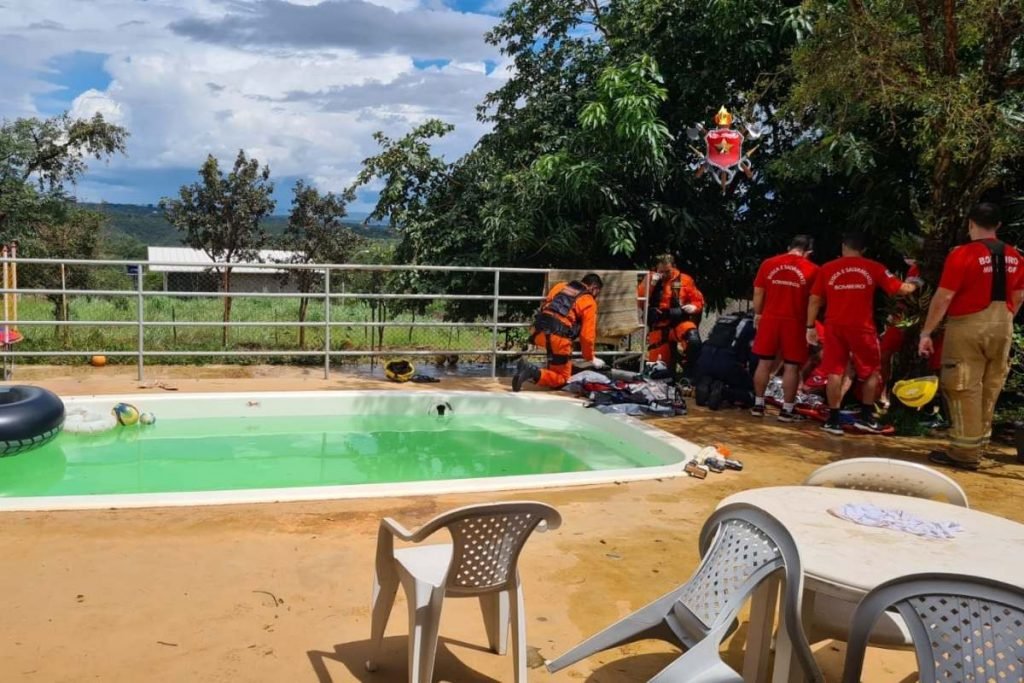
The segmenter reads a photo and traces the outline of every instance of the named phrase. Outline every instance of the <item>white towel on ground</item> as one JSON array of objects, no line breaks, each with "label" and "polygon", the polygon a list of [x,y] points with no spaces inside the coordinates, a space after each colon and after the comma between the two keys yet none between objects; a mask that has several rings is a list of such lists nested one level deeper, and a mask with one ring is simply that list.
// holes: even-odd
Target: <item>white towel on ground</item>
[{"label": "white towel on ground", "polygon": [[939,539],[951,539],[965,530],[958,522],[944,521],[931,521],[923,520],[903,510],[893,509],[884,509],[868,503],[850,503],[828,510],[833,515],[862,525],[887,528],[901,531],[923,537]]}]

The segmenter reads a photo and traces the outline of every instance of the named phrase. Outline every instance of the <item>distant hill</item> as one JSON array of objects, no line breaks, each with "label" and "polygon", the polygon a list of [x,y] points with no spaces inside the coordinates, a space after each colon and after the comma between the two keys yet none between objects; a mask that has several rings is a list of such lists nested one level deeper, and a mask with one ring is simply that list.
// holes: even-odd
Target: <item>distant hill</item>
[{"label": "distant hill", "polygon": [[[143,256],[145,246],[181,246],[180,234],[166,220],[157,206],[103,203],[79,203],[79,207],[101,213],[108,218],[105,255],[133,258]],[[394,239],[398,236],[388,226],[361,223],[365,215],[352,215],[351,221],[346,221],[345,225],[360,235],[369,239]],[[264,221],[265,229],[272,235],[282,235],[287,223],[287,216],[274,215]]]}]

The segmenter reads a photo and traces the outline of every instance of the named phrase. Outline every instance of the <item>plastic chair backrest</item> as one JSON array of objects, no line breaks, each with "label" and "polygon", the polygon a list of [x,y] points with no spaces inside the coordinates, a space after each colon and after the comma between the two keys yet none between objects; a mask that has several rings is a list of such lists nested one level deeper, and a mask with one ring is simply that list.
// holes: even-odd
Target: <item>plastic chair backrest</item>
[{"label": "plastic chair backrest", "polygon": [[1024,680],[1024,591],[1019,587],[969,576],[949,574],[923,574],[909,576],[880,585],[862,600],[854,614],[850,628],[843,683],[859,683],[869,633],[882,612],[892,607],[898,610],[910,630],[917,656],[920,683],[954,682],[959,683],[982,683]]},{"label": "plastic chair backrest", "polygon": [[776,571],[783,570],[785,577],[785,593],[783,605],[783,622],[793,644],[794,654],[810,680],[823,681],[800,621],[803,586],[803,576],[797,548],[790,534],[778,520],[755,506],[739,503],[722,507],[709,518],[701,532],[700,544],[703,560],[685,587],[673,611],[690,640],[696,641],[708,632],[727,629],[746,600],[760,583]]},{"label": "plastic chair backrest", "polygon": [[854,458],[829,464],[814,471],[803,483],[809,486],[824,486],[887,493],[936,500],[963,507],[969,507],[965,492],[954,480],[935,470],[920,464],[885,458]]},{"label": "plastic chair backrest", "polygon": [[447,576],[446,588],[450,593],[477,594],[506,589],[514,584],[519,555],[530,534],[543,522],[545,530],[557,528],[561,522],[560,514],[552,507],[542,503],[525,501],[472,505],[450,511],[431,520],[422,530],[427,533],[440,528],[447,528],[453,540],[453,553]]}]

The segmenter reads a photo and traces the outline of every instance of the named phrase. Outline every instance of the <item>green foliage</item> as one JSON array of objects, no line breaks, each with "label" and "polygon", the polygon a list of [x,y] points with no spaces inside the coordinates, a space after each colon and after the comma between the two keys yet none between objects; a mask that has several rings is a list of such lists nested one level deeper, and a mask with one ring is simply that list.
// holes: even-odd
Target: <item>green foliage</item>
[{"label": "green foliage", "polygon": [[[210,154],[199,171],[200,181],[180,188],[178,199],[165,198],[160,201],[160,207],[169,223],[183,234],[182,240],[189,247],[202,250],[216,263],[256,260],[258,251],[267,245],[269,237],[260,222],[274,210],[275,203],[272,197],[273,187],[268,166],[260,167],[258,160],[248,158],[243,150],[239,150],[232,170],[226,177],[220,169],[218,160]],[[230,284],[230,269],[223,269],[227,273],[226,284]]]},{"label": "green foliage", "polygon": [[813,31],[794,53],[792,72],[794,84],[786,103],[786,111],[815,134],[808,135],[781,163],[793,175],[817,181],[823,172],[841,174],[865,194],[885,197],[887,188],[900,188],[889,204],[891,213],[916,226],[928,239],[921,266],[927,279],[935,280],[946,252],[960,240],[964,217],[971,204],[994,188],[1021,189],[1020,160],[1024,153],[1020,138],[1024,130],[1024,69],[1024,6],[1019,1],[975,0],[965,3],[900,0],[809,0],[804,7],[813,19]]},{"label": "green foliage", "polygon": [[[467,155],[449,164],[431,155],[422,129],[370,161],[360,182],[380,177],[387,184],[377,214],[389,216],[402,235],[399,258],[412,263],[594,268],[647,266],[653,254],[674,251],[684,269],[693,273],[713,304],[747,293],[759,259],[798,231],[827,234],[830,222],[826,217],[851,210],[852,199],[833,201],[845,188],[828,188],[817,210],[808,210],[799,183],[771,182],[763,175],[739,182],[728,195],[692,173],[696,159],[681,131],[709,118],[723,103],[754,121],[770,116],[784,94],[785,79],[780,77],[792,46],[810,25],[797,0],[701,0],[685,3],[662,0],[517,0],[487,37],[514,63],[514,75],[480,104],[479,117],[494,126]],[[762,142],[755,163],[763,169],[801,132],[780,128]],[[466,290],[488,286],[480,276],[444,275],[450,287]],[[505,293],[536,295],[528,282],[509,280]],[[451,309],[454,316],[473,317],[484,306],[468,303]],[[527,315],[527,308],[510,307],[509,317]],[[422,177],[426,168],[430,182],[392,182]],[[434,133],[445,129],[434,121]]]},{"label": "green foliage", "polygon": [[[114,242],[129,238],[142,245],[142,252],[144,256],[146,246],[182,246],[182,234],[169,223],[158,206],[105,203],[87,203],[79,202],[78,207],[100,213],[105,217],[110,241]],[[376,223],[365,225],[359,217],[349,215],[342,221],[347,228],[365,239],[395,239],[397,234],[386,226]],[[288,224],[288,215],[274,215],[266,216],[260,223],[272,241],[282,236]],[[105,254],[126,253],[124,245],[107,246],[106,237],[101,245],[101,252]]]},{"label": "green foliage", "polygon": [[450,171],[449,165],[442,159],[431,154],[430,139],[442,137],[453,130],[453,126],[435,119],[431,119],[418,126],[409,133],[398,140],[393,140],[379,131],[372,136],[381,148],[380,154],[363,160],[363,168],[349,192],[376,179],[382,179],[384,186],[379,193],[378,202],[370,215],[371,219],[388,219],[393,226],[404,226],[426,219],[425,199],[433,193],[446,179]]},{"label": "green foliage", "polygon": [[[361,238],[345,227],[342,221],[346,214],[346,204],[355,197],[351,191],[342,196],[331,193],[321,194],[317,189],[299,180],[293,189],[294,195],[292,207],[285,232],[277,242],[281,249],[293,252],[287,263],[319,263],[330,264],[347,262],[362,242]],[[321,281],[322,275],[312,270],[296,270],[288,272],[284,279],[294,278],[299,292],[306,294],[312,291],[315,284]],[[308,296],[300,299],[299,322],[305,322],[309,301]],[[305,327],[299,327],[299,345],[304,347],[305,337]]]},{"label": "green foliage", "polygon": [[[267,245],[269,238],[261,223],[274,209],[273,188],[268,165],[261,168],[257,159],[248,159],[243,149],[239,151],[232,170],[226,177],[221,170],[217,159],[210,154],[200,169],[200,182],[180,187],[178,199],[163,198],[159,204],[169,222],[183,234],[183,242],[189,247],[202,250],[216,263],[228,263],[257,260],[259,250]],[[232,267],[221,267],[222,291],[229,292],[231,288]],[[225,297],[223,303],[223,321],[231,320],[232,297]],[[222,329],[223,345],[227,345],[228,327]]]},{"label": "green foliage", "polygon": [[[74,182],[85,172],[88,158],[102,159],[124,151],[128,133],[124,128],[108,123],[98,114],[89,120],[73,119],[67,113],[45,120],[31,118],[0,122],[0,240],[19,242],[19,256],[38,258],[85,259],[96,257],[104,219],[97,213],[77,208],[67,195],[65,185]],[[60,288],[62,280],[60,268],[25,264],[19,270],[19,286],[54,289]],[[91,272],[85,268],[70,266],[64,269],[64,282],[70,287],[89,287]],[[55,318],[62,319],[64,313],[59,296],[51,296]]]},{"label": "green foliage", "polygon": [[5,240],[16,239],[32,233],[33,226],[58,220],[66,210],[67,199],[64,185],[76,181],[86,169],[88,158],[103,159],[124,151],[128,133],[124,128],[107,122],[98,113],[90,120],[74,119],[65,113],[49,119],[25,118],[0,122],[0,235]]}]

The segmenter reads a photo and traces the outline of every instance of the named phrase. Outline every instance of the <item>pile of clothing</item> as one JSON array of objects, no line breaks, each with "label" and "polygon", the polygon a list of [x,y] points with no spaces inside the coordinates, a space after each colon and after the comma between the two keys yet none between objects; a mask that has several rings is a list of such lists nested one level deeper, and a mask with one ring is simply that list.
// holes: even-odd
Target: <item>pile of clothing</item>
[{"label": "pile of clothing", "polygon": [[686,403],[679,388],[670,377],[658,377],[661,373],[649,367],[645,374],[613,370],[611,376],[590,370],[583,371],[572,375],[563,390],[589,399],[588,406],[604,413],[623,414],[637,416],[673,416],[686,414]]}]

